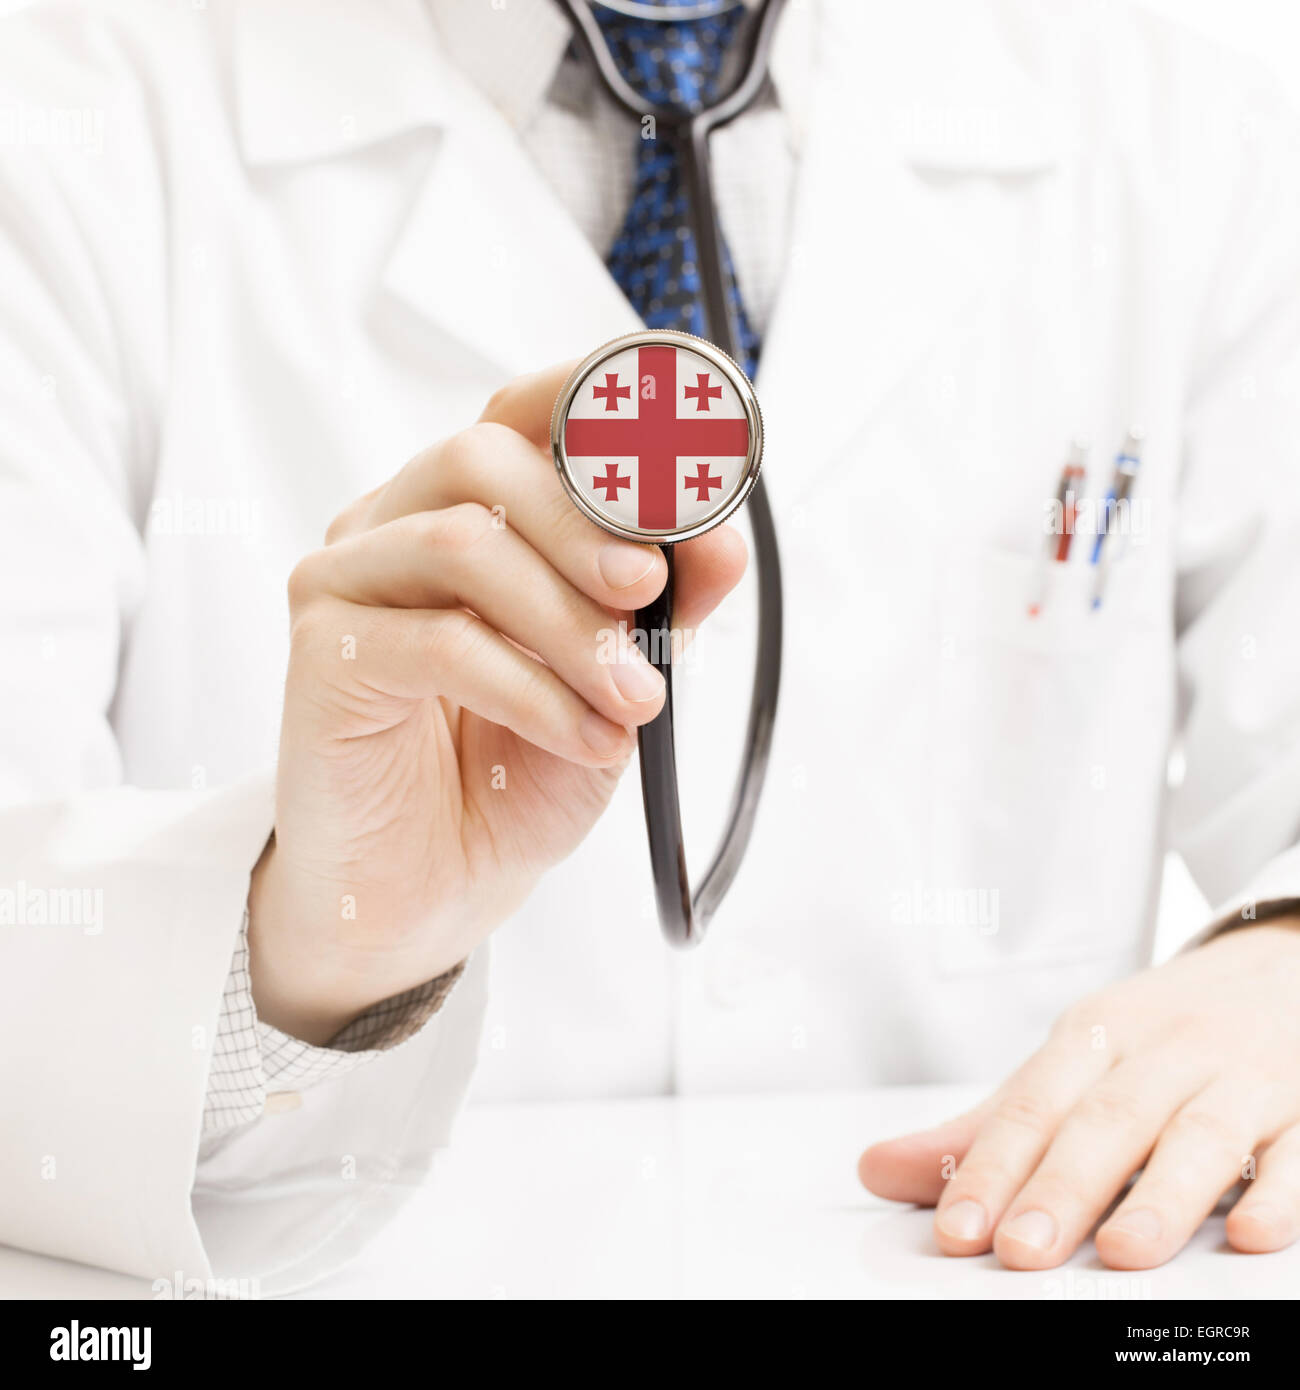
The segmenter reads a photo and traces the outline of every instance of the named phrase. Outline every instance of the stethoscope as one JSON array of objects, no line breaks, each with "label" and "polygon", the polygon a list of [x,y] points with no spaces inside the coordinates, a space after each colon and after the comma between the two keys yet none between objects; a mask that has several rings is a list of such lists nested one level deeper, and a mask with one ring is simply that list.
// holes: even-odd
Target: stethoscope
[{"label": "stethoscope", "polygon": [[[779,554],[770,506],[755,461],[747,490],[758,591],[756,666],[742,761],[723,838],[696,892],[692,893],[684,851],[674,737],[671,653],[674,571],[672,541],[686,536],[661,535],[669,578],[657,602],[636,614],[636,628],[649,635],[649,657],[665,679],[667,695],[663,711],[638,734],[643,797],[657,907],[664,936],[676,946],[697,945],[736,876],[750,840],[768,764],[780,679],[782,640],[782,592]],[[636,121],[653,115],[658,137],[674,142],[689,205],[709,340],[734,362],[742,360],[728,303],[722,242],[713,190],[709,145],[711,133],[748,110],[767,85],[770,48],[785,0],[764,0],[751,23],[736,80],[727,92],[702,111],[685,114],[648,103],[623,77],[608,50],[595,17],[585,0],[558,0],[609,95]],[[732,8],[742,0],[726,0],[667,8],[624,0],[599,0],[602,5],[631,17],[664,21],[711,17]],[[749,387],[738,369],[740,387]],[[557,463],[564,471],[558,442]]]}]

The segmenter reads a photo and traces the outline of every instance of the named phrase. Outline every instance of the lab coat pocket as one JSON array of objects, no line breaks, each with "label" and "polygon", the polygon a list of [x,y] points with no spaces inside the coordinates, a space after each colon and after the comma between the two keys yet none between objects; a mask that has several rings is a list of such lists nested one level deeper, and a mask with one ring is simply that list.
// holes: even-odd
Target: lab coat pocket
[{"label": "lab coat pocket", "polygon": [[[1092,608],[1093,572],[1082,555],[1041,575],[1035,556],[979,549],[953,554],[942,565],[931,770],[934,795],[927,883],[921,886],[923,919],[930,928],[935,962],[941,974],[1084,961],[1136,951],[1146,905],[1142,856],[1151,857],[1151,831],[1158,817],[1158,776],[1146,797],[1134,794],[1128,779],[1144,776],[1133,760],[1143,732],[1127,706],[1130,689],[1146,673],[1125,665],[1144,645],[1128,585],[1113,585],[1102,608]],[[1041,594],[1041,611],[1031,617],[1030,602]]]}]

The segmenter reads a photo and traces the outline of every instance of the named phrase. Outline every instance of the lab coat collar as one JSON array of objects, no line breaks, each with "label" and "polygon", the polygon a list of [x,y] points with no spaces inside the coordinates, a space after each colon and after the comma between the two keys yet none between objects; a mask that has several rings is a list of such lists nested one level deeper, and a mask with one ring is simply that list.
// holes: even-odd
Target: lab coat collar
[{"label": "lab coat collar", "polygon": [[[930,173],[1033,174],[1049,169],[1059,156],[1058,129],[1040,90],[1016,61],[999,0],[916,0],[909,7],[866,5],[857,0],[793,0],[774,53],[774,75],[794,81],[810,31],[818,67],[809,102],[797,221],[787,273],[766,342],[760,384],[775,426],[783,413],[808,415],[799,402],[823,398],[808,373],[820,356],[808,348],[824,331],[828,304],[856,328],[859,347],[829,356],[854,410],[803,419],[798,432],[803,452],[816,445],[822,457],[860,420],[988,274],[965,229],[949,227]],[[607,270],[528,157],[510,120],[450,58],[422,0],[238,0],[233,41],[235,95],[244,154],[251,164],[300,161],[348,154],[365,145],[424,127],[436,134],[428,171],[381,275],[383,290],[508,374],[587,352],[593,345],[639,325]]]},{"label": "lab coat collar", "polygon": [[445,78],[447,65],[422,0],[233,0],[231,38],[233,99],[242,153],[250,167],[333,157],[420,127],[445,125],[454,115]]},{"label": "lab coat collar", "polygon": [[[515,130],[524,128],[550,87],[569,41],[569,25],[552,0],[514,0],[502,10],[477,0],[232,0],[232,83],[241,150],[249,166],[297,162],[338,155],[420,127],[448,125],[457,115],[446,73],[455,70],[469,77]],[[771,72],[779,97],[798,135],[807,101],[813,3],[792,0],[773,49]],[[501,37],[489,40],[495,25]]]},{"label": "lab coat collar", "polygon": [[[487,92],[498,112],[518,128],[549,83],[564,47],[565,24],[548,0],[519,0],[501,12],[477,3],[409,0],[233,0],[233,91],[242,151],[251,166],[334,156],[420,127],[450,125],[458,116],[455,50],[459,29],[472,21],[459,10],[479,10],[529,36],[536,63],[518,65],[509,96],[495,80]],[[814,94],[808,90],[809,52],[814,45],[843,44],[861,58],[854,120],[869,138],[889,140],[917,168],[992,173],[1028,172],[1051,167],[1061,152],[1064,132],[1056,108],[1017,57],[1028,45],[1024,21],[1013,18],[1003,0],[913,0],[906,6],[867,5],[861,0],[789,0],[772,57],[773,80],[798,130]]]},{"label": "lab coat collar", "polygon": [[464,125],[443,131],[430,169],[381,275],[384,291],[509,375],[518,375],[548,364],[582,356],[601,343],[642,326],[601,259],[527,155],[509,124],[467,80],[459,96],[467,115]]},{"label": "lab coat collar", "polygon": [[508,376],[586,353],[595,344],[636,328],[640,322],[602,263],[527,156],[508,118],[451,59],[422,0],[238,0],[232,44],[234,91],[242,151],[250,166],[283,165],[356,153],[369,144],[424,129],[431,137],[429,168],[380,272],[380,290]]}]

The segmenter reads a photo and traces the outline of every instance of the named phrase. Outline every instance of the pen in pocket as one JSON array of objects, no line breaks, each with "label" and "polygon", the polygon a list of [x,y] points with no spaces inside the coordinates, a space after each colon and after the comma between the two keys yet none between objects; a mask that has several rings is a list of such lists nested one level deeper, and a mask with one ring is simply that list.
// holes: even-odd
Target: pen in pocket
[{"label": "pen in pocket", "polygon": [[[1101,607],[1108,571],[1122,534],[1122,525],[1117,525],[1117,518],[1127,511],[1134,481],[1139,467],[1143,435],[1140,430],[1131,428],[1121,452],[1117,455],[1113,479],[1102,508],[1101,523],[1097,531],[1091,558],[1095,573],[1091,606],[1095,610]],[[1106,544],[1113,532],[1116,537]]]},{"label": "pen in pocket", "polygon": [[1062,471],[1053,505],[1051,522],[1035,573],[1034,588],[1028,607],[1029,617],[1037,617],[1045,604],[1050,567],[1054,563],[1064,563],[1068,558],[1074,531],[1078,498],[1084,482],[1087,446],[1083,441],[1075,441]]}]

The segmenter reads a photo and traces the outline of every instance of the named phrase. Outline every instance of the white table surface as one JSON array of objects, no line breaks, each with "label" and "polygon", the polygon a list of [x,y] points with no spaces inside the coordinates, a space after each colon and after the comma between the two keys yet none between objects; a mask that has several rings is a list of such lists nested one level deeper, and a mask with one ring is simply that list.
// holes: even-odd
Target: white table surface
[{"label": "white table surface", "polygon": [[[928,1212],[879,1202],[859,1187],[854,1169],[866,1142],[935,1123],[976,1097],[970,1088],[917,1087],[844,1094],[677,1099],[474,1107],[463,1114],[452,1149],[439,1157],[434,1178],[350,1268],[313,1287],[305,1296],[335,1298],[490,1297],[797,1297],[1035,1299],[1084,1298],[1293,1298],[1300,1294],[1300,1248],[1272,1255],[1239,1255],[1224,1243],[1222,1211],[1212,1218],[1177,1259],[1160,1269],[1134,1273],[1107,1270],[1088,1246],[1057,1271],[1007,1272],[990,1256],[950,1260],[935,1253]],[[147,1285],[57,1261],[0,1249],[0,1296],[147,1296]]]}]

